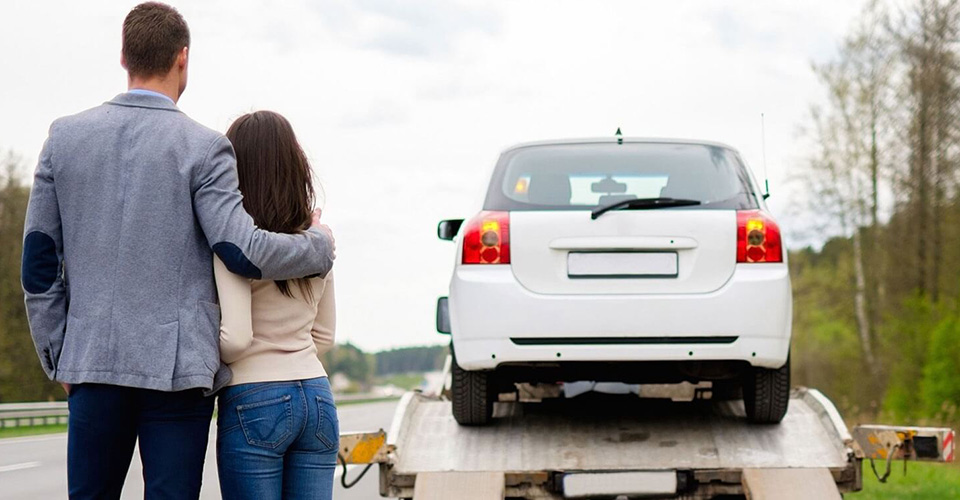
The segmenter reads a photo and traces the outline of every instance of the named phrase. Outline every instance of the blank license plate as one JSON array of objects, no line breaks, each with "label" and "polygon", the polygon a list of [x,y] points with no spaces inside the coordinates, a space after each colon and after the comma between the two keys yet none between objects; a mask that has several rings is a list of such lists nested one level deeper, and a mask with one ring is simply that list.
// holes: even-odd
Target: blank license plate
[{"label": "blank license plate", "polygon": [[600,473],[572,473],[563,475],[563,493],[566,498],[590,498],[597,496],[637,495],[642,496],[659,495],[674,495],[677,491],[678,481],[676,471],[643,471]]},{"label": "blank license plate", "polygon": [[676,277],[678,273],[678,257],[676,252],[570,252],[568,256],[568,276],[572,278],[596,277],[603,278],[663,278]]}]

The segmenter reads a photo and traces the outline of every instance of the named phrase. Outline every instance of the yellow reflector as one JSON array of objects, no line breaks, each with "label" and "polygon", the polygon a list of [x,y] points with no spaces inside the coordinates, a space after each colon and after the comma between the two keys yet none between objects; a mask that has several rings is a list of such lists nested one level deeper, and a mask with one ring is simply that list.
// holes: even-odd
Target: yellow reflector
[{"label": "yellow reflector", "polygon": [[527,193],[528,189],[528,180],[525,178],[518,178],[518,179],[515,185],[515,194],[523,194]]},{"label": "yellow reflector", "polygon": [[748,234],[752,231],[755,230],[759,231],[763,231],[764,225],[762,220],[756,219],[752,219],[747,221],[746,226],[746,230]]},{"label": "yellow reflector", "polygon": [[499,232],[499,221],[483,221],[482,226],[482,232],[490,231]]}]

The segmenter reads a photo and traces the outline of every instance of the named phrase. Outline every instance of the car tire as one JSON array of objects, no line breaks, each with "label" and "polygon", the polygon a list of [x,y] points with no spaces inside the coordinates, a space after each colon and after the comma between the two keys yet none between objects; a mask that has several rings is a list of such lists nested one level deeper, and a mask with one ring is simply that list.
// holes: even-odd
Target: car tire
[{"label": "car tire", "polygon": [[492,419],[493,413],[494,389],[494,382],[491,378],[491,372],[485,371],[468,371],[463,369],[457,364],[455,354],[453,354],[452,365],[452,405],[454,418],[460,425],[469,426],[479,426],[488,424]]},{"label": "car tire", "polygon": [[781,422],[787,411],[790,392],[790,360],[788,355],[787,362],[779,369],[755,368],[748,369],[743,384],[743,399],[746,415],[750,422],[762,424],[773,424]]}]

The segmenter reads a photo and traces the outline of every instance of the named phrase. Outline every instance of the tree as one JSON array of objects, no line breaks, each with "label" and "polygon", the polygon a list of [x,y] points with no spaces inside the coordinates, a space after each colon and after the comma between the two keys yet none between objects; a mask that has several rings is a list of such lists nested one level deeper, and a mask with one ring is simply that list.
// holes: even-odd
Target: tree
[{"label": "tree", "polygon": [[8,153],[0,159],[0,320],[0,402],[44,400],[64,396],[61,388],[47,379],[40,366],[29,332],[19,275],[22,248],[23,226],[30,189],[23,184],[21,162],[15,155]]},{"label": "tree", "polygon": [[883,295],[880,277],[883,259],[877,243],[880,224],[881,163],[883,152],[881,146],[881,124],[887,117],[889,79],[891,72],[889,43],[883,32],[886,14],[876,2],[869,5],[854,33],[844,41],[837,61],[813,67],[827,92],[826,106],[814,108],[811,113],[813,123],[812,136],[816,152],[810,160],[807,181],[812,202],[819,207],[828,206],[827,215],[830,224],[852,238],[853,295],[856,324],[865,363],[875,378],[881,374],[875,349],[879,304]]},{"label": "tree", "polygon": [[[820,217],[821,233],[831,237],[820,250],[793,251],[790,259],[795,299],[794,344],[795,374],[801,383],[812,383],[839,397],[841,405],[860,414],[864,403],[896,422],[923,418],[956,419],[954,406],[960,393],[958,381],[960,339],[960,189],[960,0],[916,0],[908,4],[878,1],[870,3],[833,61],[814,67],[828,97],[812,110],[809,123],[810,155],[802,177],[809,191],[810,213]],[[870,367],[870,379],[845,376],[858,361]],[[895,16],[886,14],[885,5],[902,7]],[[854,355],[851,345],[860,347]]]},{"label": "tree", "polygon": [[921,0],[914,7],[901,15],[898,27],[893,31],[905,69],[900,101],[904,108],[903,146],[908,153],[905,170],[899,176],[906,189],[907,200],[913,215],[912,233],[916,235],[915,287],[922,294],[929,293],[935,302],[939,299],[943,283],[945,212],[947,199],[956,189],[958,167],[957,134],[957,121],[960,116],[960,63],[957,52],[958,24],[960,20],[960,4],[955,0]]}]

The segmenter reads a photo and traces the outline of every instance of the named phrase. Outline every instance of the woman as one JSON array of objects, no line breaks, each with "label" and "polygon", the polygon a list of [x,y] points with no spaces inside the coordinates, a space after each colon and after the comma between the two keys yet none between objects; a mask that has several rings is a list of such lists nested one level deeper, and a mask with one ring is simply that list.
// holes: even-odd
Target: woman
[{"label": "woman", "polygon": [[[214,267],[222,314],[221,358],[234,372],[230,384],[219,394],[217,453],[222,496],[226,499],[331,499],[338,444],[339,426],[330,386],[318,356],[333,345],[335,322],[334,287],[332,277],[280,281],[251,281],[230,273],[219,259],[215,259]],[[260,111],[239,117],[226,132],[236,151],[238,175],[244,207],[259,227],[273,232],[297,233],[310,228],[314,194],[309,165],[288,121],[276,112]]]}]

